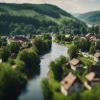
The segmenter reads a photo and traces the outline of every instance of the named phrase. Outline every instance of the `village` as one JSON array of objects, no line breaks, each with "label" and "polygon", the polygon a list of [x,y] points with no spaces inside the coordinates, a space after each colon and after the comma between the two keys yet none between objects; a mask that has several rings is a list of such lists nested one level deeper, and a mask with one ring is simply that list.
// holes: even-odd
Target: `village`
[{"label": "village", "polygon": [[[66,97],[69,96],[74,93],[79,93],[83,91],[87,90],[91,91],[93,87],[100,83],[100,35],[96,35],[95,33],[89,33],[84,36],[73,35],[67,34],[63,34],[63,37],[62,34],[60,40],[56,40],[59,39],[58,36],[60,34],[51,34],[53,35],[48,34],[47,37],[45,34],[39,35],[34,36],[33,38],[28,36],[23,35],[7,36],[6,37],[4,36],[1,37],[2,41],[4,39],[7,43],[7,45],[11,45],[13,43],[18,43],[19,50],[17,51],[16,47],[16,45],[14,49],[12,49],[11,58],[16,59],[19,53],[17,52],[21,51],[31,48],[33,43],[33,40],[36,38],[37,41],[39,37],[40,38],[48,37],[48,35],[52,36],[53,40],[53,42],[57,42],[57,43],[62,45],[62,44],[68,48],[67,55],[68,60],[67,61],[63,63],[64,60],[62,58],[61,63],[61,65],[59,65],[60,67],[59,67],[60,69],[56,69],[56,68],[52,69],[53,65],[52,67],[51,67],[49,72],[48,73],[48,78],[51,82],[48,84],[52,84],[50,85],[54,87],[51,89],[56,88],[56,85],[50,83],[53,83],[52,80],[55,80],[54,84],[55,83],[57,82],[57,83],[60,87],[60,94],[61,94]],[[13,69],[17,69],[17,64],[15,63],[11,65]],[[52,70],[53,77],[54,76],[52,79],[51,70]],[[5,61],[0,60],[1,63]],[[58,79],[54,78],[54,77],[56,77],[57,75]],[[60,79],[59,81],[59,77],[61,77]],[[56,67],[58,66],[58,65],[56,65]],[[54,72],[57,71],[59,72]]]},{"label": "village", "polygon": [[100,0],[0,0],[0,100],[100,100]]},{"label": "village", "polygon": [[[61,87],[61,92],[66,96],[70,94],[75,92],[78,93],[79,93],[84,90],[90,90],[95,86],[98,84],[100,84],[100,37],[99,33],[98,35],[94,33],[89,33],[84,36],[80,36],[80,37],[77,36],[65,35],[64,41],[62,40],[62,36],[60,41],[56,35],[56,39],[58,39],[54,41],[56,42],[59,43],[66,45],[66,43],[69,48],[70,48],[70,45],[74,45],[73,44],[72,40],[73,42],[74,40],[74,44],[80,46],[79,47],[79,52],[73,48],[71,48],[75,50],[71,51],[72,54],[68,56],[72,56],[73,54],[73,57],[70,57],[69,61],[67,62],[65,66],[66,66],[69,71],[69,73],[62,79],[60,83]],[[93,48],[96,48],[89,51],[81,50],[81,49],[85,48],[85,46],[82,47],[84,48],[81,48],[80,44],[82,45],[81,43],[79,44],[75,44],[77,39],[83,39],[83,43],[85,39],[86,40],[90,41],[93,45],[94,43]],[[85,60],[87,60],[87,62],[91,62],[91,64],[87,64],[86,65]],[[77,56],[75,56],[75,53],[78,52]],[[98,46],[97,45],[97,41],[99,41]],[[86,71],[87,71],[84,75],[82,74]],[[81,72],[81,73],[79,76],[78,73],[79,73]],[[88,44],[87,42],[86,44]]]}]

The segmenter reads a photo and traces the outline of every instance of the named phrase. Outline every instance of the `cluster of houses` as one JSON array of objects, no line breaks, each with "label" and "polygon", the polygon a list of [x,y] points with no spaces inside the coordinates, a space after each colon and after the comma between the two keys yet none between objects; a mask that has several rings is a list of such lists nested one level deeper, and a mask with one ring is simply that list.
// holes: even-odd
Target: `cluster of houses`
[{"label": "cluster of houses", "polygon": [[7,38],[7,43],[10,44],[12,42],[19,42],[21,45],[20,49],[27,48],[29,45],[29,39],[24,35],[14,35],[16,36],[11,36]]},{"label": "cluster of houses", "polygon": [[100,83],[100,53],[98,52],[97,51],[94,55],[94,59],[96,62],[96,64],[91,66],[89,70],[88,68],[88,73],[85,77],[85,80],[84,81],[80,79],[77,75],[73,74],[72,72],[75,71],[80,71],[87,68],[79,59],[74,58],[72,59],[66,64],[67,68],[72,70],[73,71],[71,72],[69,72],[70,73],[66,76],[65,77],[61,82],[61,92],[66,96],[71,93],[74,92],[79,92],[85,89],[91,90],[93,85]]},{"label": "cluster of houses", "polygon": [[[30,43],[29,38],[24,35],[16,35],[14,36],[8,36],[10,37],[6,36],[2,36],[2,38],[6,39],[8,44],[11,44],[13,42],[17,42],[21,44],[20,49],[28,48]],[[16,57],[16,54],[14,53],[11,54],[12,57]],[[2,59],[0,59],[0,63],[2,63]]]},{"label": "cluster of houses", "polygon": [[[100,34],[90,33],[87,34],[83,36],[83,34],[81,37],[88,39],[92,41],[95,41],[100,40]],[[77,35],[75,36],[70,35],[72,34],[67,34],[65,35],[66,41],[71,40],[75,40],[78,36]]]},{"label": "cluster of houses", "polygon": [[[83,81],[77,76],[71,72],[69,72],[69,73],[61,82],[61,91],[66,97],[69,93],[70,94],[73,92],[80,92],[85,89],[91,90],[93,85],[100,83],[100,64],[95,64],[97,65],[93,65],[89,70],[88,73],[85,77],[85,80]],[[75,59],[73,59],[73,60],[72,59],[70,63],[69,61],[72,70],[76,70],[78,68],[78,64],[80,66],[81,63],[78,63],[79,61]],[[71,62],[73,61],[73,63]],[[77,61],[77,65],[76,63]]]}]

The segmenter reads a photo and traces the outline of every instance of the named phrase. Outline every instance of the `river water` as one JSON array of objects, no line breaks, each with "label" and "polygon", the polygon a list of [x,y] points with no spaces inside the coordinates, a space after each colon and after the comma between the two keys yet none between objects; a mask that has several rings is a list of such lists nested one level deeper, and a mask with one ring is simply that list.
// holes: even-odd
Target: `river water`
[{"label": "river water", "polygon": [[51,61],[57,58],[61,55],[67,56],[67,47],[66,47],[62,45],[60,45],[56,43],[52,43],[52,48],[50,52],[46,54],[41,57],[40,68],[40,74],[29,80],[26,87],[26,90],[23,90],[18,98],[18,100],[44,100],[42,92],[41,84],[41,80],[46,77],[47,77],[47,74],[49,70],[49,67],[48,67]]}]

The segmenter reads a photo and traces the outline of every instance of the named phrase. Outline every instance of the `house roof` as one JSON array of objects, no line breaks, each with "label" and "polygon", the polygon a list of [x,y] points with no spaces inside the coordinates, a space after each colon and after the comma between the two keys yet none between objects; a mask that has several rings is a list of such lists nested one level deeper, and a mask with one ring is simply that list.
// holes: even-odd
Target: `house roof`
[{"label": "house roof", "polygon": [[19,40],[24,41],[28,41],[28,39],[24,36],[14,36],[10,38],[13,40]]},{"label": "house roof", "polygon": [[68,90],[72,85],[75,81],[77,77],[70,72],[61,82],[61,85],[65,88],[63,89]]},{"label": "house roof", "polygon": [[89,33],[85,36],[87,37],[96,36],[96,34],[94,33]]},{"label": "house roof", "polygon": [[87,33],[89,34],[86,34],[86,37],[90,36],[91,33]]},{"label": "house roof", "polygon": [[76,65],[79,64],[80,60],[73,58],[73,59],[68,62],[72,65]]},{"label": "house roof", "polygon": [[91,36],[90,39],[91,40],[96,41],[96,37],[95,36]]},{"label": "house roof", "polygon": [[100,52],[97,52],[93,55],[97,58],[99,58],[100,56]]},{"label": "house roof", "polygon": [[93,72],[91,72],[85,76],[88,81],[90,81],[94,80],[95,76],[95,73]]}]

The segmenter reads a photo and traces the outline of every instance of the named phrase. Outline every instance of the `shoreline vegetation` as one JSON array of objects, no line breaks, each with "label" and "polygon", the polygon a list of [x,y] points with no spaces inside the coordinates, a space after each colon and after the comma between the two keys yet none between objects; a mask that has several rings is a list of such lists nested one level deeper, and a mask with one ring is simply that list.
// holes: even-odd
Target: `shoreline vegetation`
[{"label": "shoreline vegetation", "polygon": [[[100,40],[95,41],[92,41],[88,39],[84,36],[78,37],[80,36],[61,34],[56,34],[55,36],[55,40],[52,40],[57,43],[62,44],[68,47],[68,53],[69,57],[65,58],[67,57],[62,56],[58,58],[51,62],[49,66],[50,68],[47,78],[43,79],[42,83],[42,87],[45,100],[76,100],[78,99],[83,100],[88,98],[88,100],[94,100],[95,97],[98,100],[100,99],[99,94],[100,88],[99,83],[98,81],[96,85],[95,82],[91,90],[88,90],[86,87],[81,90],[80,89],[80,93],[73,90],[68,96],[66,96],[62,93],[61,88],[61,80],[63,80],[70,72],[74,74],[82,83],[80,84],[84,84],[87,80],[86,81],[86,76],[89,72],[93,65],[95,66],[95,65],[100,63],[99,61],[95,61],[94,59],[94,55],[96,52],[100,52],[100,48],[98,48],[98,44],[100,47],[100,41]],[[76,71],[69,68],[69,62],[74,59],[78,59],[82,63],[84,67],[80,69],[76,69]],[[98,41],[99,41],[99,43],[97,43]]]},{"label": "shoreline vegetation", "polygon": [[16,42],[16,39],[15,41],[10,43],[9,45],[7,42],[7,46],[1,46],[0,51],[0,57],[2,60],[2,62],[0,64],[0,100],[5,100],[9,99],[12,100],[16,100],[17,97],[20,93],[22,89],[26,86],[28,79],[35,77],[36,74],[37,76],[40,72],[40,56],[50,51],[52,42],[51,40],[51,36],[47,34],[45,34],[38,37],[35,37],[29,40],[30,43],[32,39],[32,43],[29,44],[31,44],[28,48],[20,49],[21,45],[18,44],[21,42]]}]

